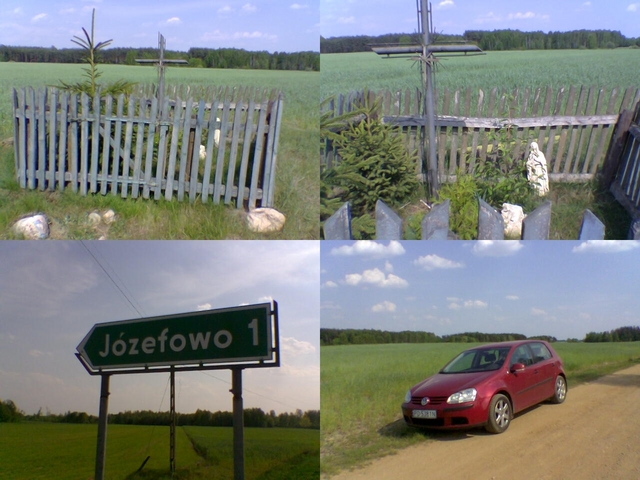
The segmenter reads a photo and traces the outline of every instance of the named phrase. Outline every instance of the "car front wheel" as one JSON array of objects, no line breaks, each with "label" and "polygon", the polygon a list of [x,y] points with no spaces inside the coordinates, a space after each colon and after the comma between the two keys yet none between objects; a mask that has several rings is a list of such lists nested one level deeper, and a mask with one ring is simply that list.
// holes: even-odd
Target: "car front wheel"
[{"label": "car front wheel", "polygon": [[510,423],[511,417],[511,406],[508,398],[502,394],[496,394],[492,399],[490,403],[489,410],[488,422],[485,428],[488,432],[497,434],[506,431]]},{"label": "car front wheel", "polygon": [[551,400],[553,403],[558,404],[564,402],[567,392],[567,386],[565,378],[561,375],[558,375],[555,382],[554,395]]}]

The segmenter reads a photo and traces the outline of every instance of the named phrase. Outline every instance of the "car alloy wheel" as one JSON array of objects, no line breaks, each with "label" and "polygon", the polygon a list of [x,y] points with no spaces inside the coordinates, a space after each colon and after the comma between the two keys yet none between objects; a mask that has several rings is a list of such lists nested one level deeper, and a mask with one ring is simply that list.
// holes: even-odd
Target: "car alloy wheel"
[{"label": "car alloy wheel", "polygon": [[509,426],[511,418],[511,408],[509,400],[505,395],[500,394],[496,394],[490,402],[488,424],[487,422],[486,429],[491,433],[503,433]]},{"label": "car alloy wheel", "polygon": [[556,376],[554,395],[552,399],[553,403],[558,404],[564,402],[566,397],[567,389],[566,381],[564,377],[560,375]]}]

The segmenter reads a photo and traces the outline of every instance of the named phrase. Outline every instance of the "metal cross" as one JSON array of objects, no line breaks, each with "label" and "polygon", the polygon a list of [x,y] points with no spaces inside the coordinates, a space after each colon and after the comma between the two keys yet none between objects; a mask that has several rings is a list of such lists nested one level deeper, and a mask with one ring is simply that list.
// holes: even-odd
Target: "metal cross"
[{"label": "metal cross", "polygon": [[418,60],[422,63],[422,76],[425,93],[424,97],[425,125],[428,139],[427,174],[427,182],[430,195],[435,198],[439,189],[439,182],[437,169],[436,148],[435,115],[433,84],[433,64],[436,60],[434,53],[484,53],[477,45],[436,45],[430,42],[430,23],[432,23],[432,13],[431,4],[426,0],[416,0],[418,17],[418,22],[422,37],[422,44],[416,45],[372,46],[372,50],[379,55],[419,54]]}]

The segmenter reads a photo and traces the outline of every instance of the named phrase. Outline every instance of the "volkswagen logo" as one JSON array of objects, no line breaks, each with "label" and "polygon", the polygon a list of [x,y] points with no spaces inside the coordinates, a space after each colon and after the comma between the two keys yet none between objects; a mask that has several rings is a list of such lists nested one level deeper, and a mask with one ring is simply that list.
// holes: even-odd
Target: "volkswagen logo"
[{"label": "volkswagen logo", "polygon": [[427,397],[423,397],[421,401],[421,405],[425,406],[426,405],[430,402],[430,399]]}]

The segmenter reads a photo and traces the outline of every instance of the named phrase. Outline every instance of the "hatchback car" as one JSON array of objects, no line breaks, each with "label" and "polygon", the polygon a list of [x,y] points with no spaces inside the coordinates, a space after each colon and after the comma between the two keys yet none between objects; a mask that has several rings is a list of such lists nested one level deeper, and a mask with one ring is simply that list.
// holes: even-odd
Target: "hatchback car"
[{"label": "hatchback car", "polygon": [[404,420],[408,425],[429,428],[464,428],[483,426],[491,433],[503,433],[508,427],[514,414],[549,399],[554,403],[563,403],[567,393],[567,383],[561,359],[547,342],[535,340],[520,341],[497,343],[474,348],[461,352],[438,373],[413,386],[407,393],[402,408]]}]

